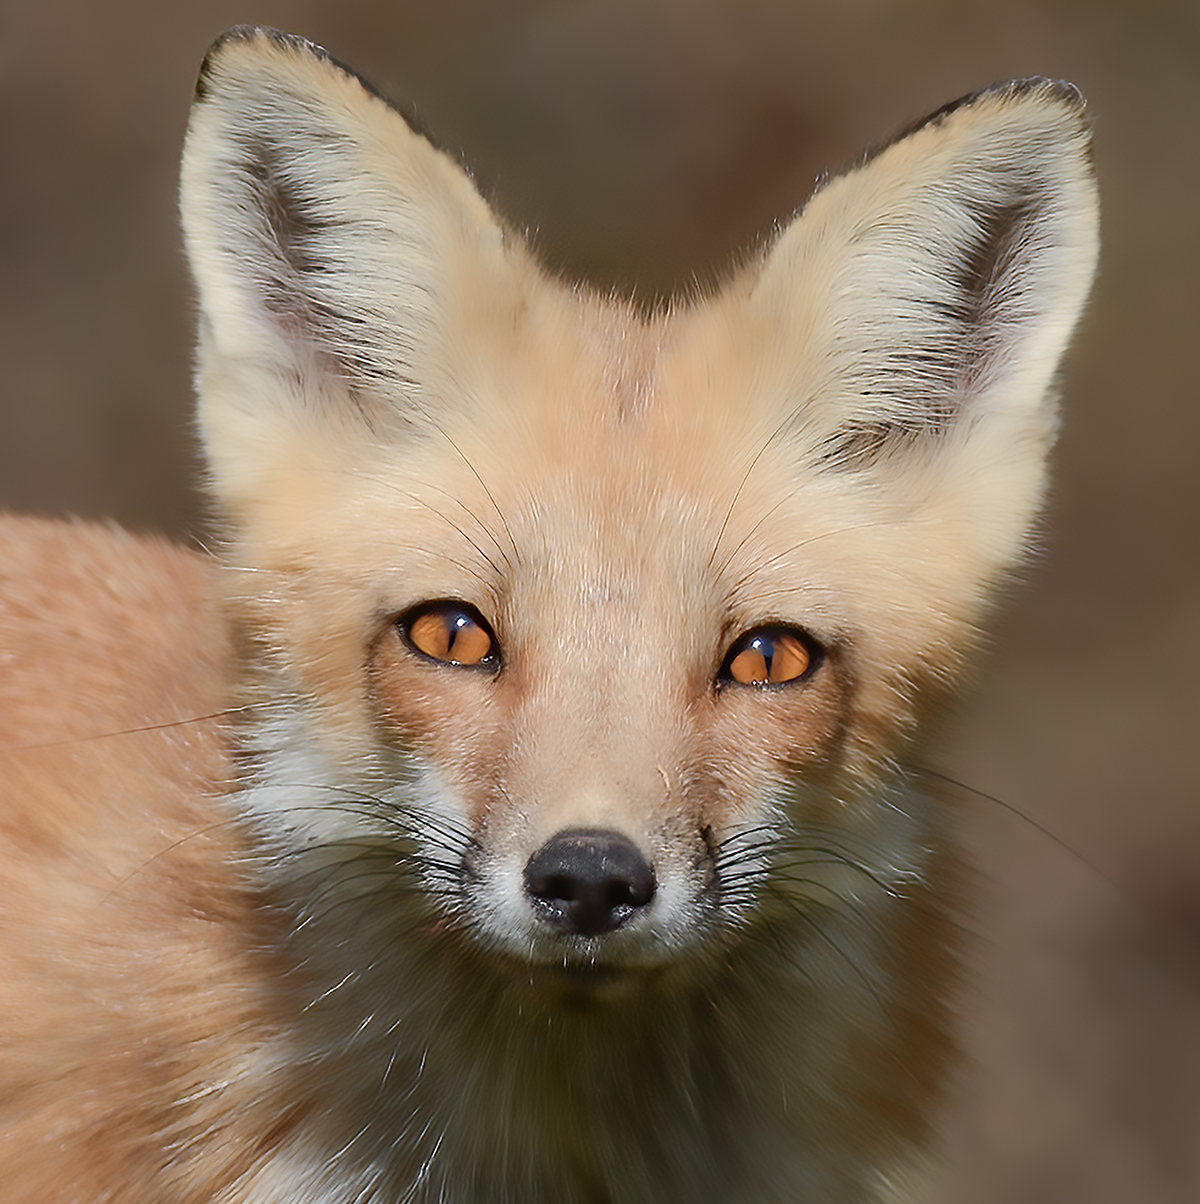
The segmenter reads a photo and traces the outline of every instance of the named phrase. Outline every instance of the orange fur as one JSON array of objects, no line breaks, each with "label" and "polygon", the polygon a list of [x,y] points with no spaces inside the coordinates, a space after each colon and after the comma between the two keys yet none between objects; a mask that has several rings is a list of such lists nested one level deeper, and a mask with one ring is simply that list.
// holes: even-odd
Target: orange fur
[{"label": "orange fur", "polygon": [[820,190],[766,253],[714,297],[651,317],[550,280],[453,163],[323,51],[285,35],[243,28],[218,41],[204,64],[185,155],[181,206],[201,306],[200,419],[227,540],[218,559],[96,526],[13,519],[0,522],[0,1183],[18,1204],[654,1204],[703,1198],[749,1204],[930,1204],[938,1118],[953,1066],[960,870],[942,807],[901,764],[922,714],[951,684],[998,578],[1019,556],[1043,489],[1057,366],[1095,265],[1096,217],[1080,98],[1066,86],[1028,80],[966,98]]},{"label": "orange fur", "polygon": [[8,518],[0,527],[0,647],[6,649],[0,685],[0,825],[4,846],[0,999],[3,1073],[4,1193],[11,1200],[117,1199],[134,1201],[194,1198],[165,1186],[176,1146],[188,1140],[204,1105],[184,1102],[245,1056],[226,1036],[262,1028],[265,988],[248,971],[252,950],[265,939],[238,869],[239,839],[218,801],[233,773],[222,730],[233,661],[208,562],[179,548],[96,526]]}]

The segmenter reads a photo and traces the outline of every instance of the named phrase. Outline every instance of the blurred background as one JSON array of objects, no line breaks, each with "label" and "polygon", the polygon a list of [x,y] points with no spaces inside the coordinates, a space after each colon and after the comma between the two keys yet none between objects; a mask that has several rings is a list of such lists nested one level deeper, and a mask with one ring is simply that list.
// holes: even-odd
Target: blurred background
[{"label": "blurred background", "polygon": [[551,268],[650,300],[709,282],[804,200],[818,177],[942,102],[998,79],[1037,74],[1073,79],[1089,98],[1103,202],[1104,250],[1098,290],[1065,372],[1065,423],[1040,553],[1005,607],[969,698],[929,760],[968,789],[952,788],[967,841],[987,873],[977,914],[976,988],[965,1017],[972,1058],[950,1126],[955,1204],[1162,1204],[1200,1200],[1200,411],[1194,346],[1200,314],[1200,0],[1013,0],[980,6],[957,0],[276,0],[2,0],[0,17],[0,506],[99,517],[190,538],[204,533],[190,420],[192,307],[175,221],[176,162],[196,69],[211,38],[235,22],[272,24],[317,40],[403,103],[473,167],[481,187],[511,223],[528,230]]}]

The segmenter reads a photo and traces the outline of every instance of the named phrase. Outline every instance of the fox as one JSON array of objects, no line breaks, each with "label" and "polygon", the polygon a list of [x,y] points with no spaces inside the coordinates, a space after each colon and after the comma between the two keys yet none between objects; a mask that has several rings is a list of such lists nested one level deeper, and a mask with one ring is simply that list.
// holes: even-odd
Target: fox
[{"label": "fox", "polygon": [[949,705],[999,586],[1023,559],[1046,487],[1061,360],[1083,309],[1097,262],[1098,212],[1085,104],[1074,86],[1041,78],[998,84],[943,107],[832,176],[720,288],[651,308],[554,277],[484,199],[466,170],[369,84],[316,45],[275,30],[237,26],[214,43],[201,68],[182,157],[181,218],[198,307],[197,419],[218,535],[208,551],[91,522],[13,516],[0,523],[0,1175],[11,1204],[931,1204],[939,1198],[941,1132],[961,1062],[956,1028],[970,878],[947,804],[914,764],[925,725]]}]

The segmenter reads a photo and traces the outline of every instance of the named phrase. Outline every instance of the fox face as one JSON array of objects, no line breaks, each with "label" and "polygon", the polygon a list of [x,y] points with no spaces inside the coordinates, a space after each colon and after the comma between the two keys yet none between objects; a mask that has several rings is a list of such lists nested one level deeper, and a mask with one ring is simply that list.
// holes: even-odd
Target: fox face
[{"label": "fox face", "polygon": [[243,779],[232,803],[253,840],[255,871],[288,917],[297,1020],[289,1038],[325,1100],[311,1134],[287,1147],[314,1182],[344,1164],[366,1200],[896,1199],[926,1140],[949,1060],[957,872],[939,808],[901,766],[921,717],[949,688],[998,578],[1018,559],[1040,502],[1054,428],[1053,381],[1095,267],[1096,209],[1080,98],[1070,87],[1039,80],[1001,86],[952,105],[820,189],[766,250],[713,297],[650,314],[551,279],[483,201],[465,173],[347,70],[297,38],[239,29],[214,46],[201,76],[183,165],[183,223],[200,300],[199,417],[227,533],[227,597],[245,646]]}]

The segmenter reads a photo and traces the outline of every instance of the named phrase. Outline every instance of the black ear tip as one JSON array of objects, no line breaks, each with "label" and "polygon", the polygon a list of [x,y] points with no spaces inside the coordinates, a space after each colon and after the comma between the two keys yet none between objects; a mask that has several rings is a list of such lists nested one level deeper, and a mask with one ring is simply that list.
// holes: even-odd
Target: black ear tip
[{"label": "black ear tip", "polygon": [[358,84],[367,94],[386,105],[401,117],[413,132],[423,137],[438,149],[444,149],[410,108],[396,103],[372,83],[321,46],[304,38],[272,27],[241,24],[229,28],[211,44],[201,64],[194,93],[194,104],[210,99],[215,90],[214,80],[221,60],[231,47],[255,43],[299,56],[306,56],[325,65]]},{"label": "black ear tip", "polygon": [[209,46],[201,65],[195,89],[195,99],[199,101],[207,98],[211,92],[211,82],[218,63],[227,51],[233,46],[257,43],[266,44],[298,54],[302,53],[319,60],[335,64],[348,74],[354,74],[336,62],[324,48],[303,38],[272,27],[238,24],[225,31]]},{"label": "black ear tip", "polygon": [[1044,103],[1053,103],[1081,112],[1085,106],[1083,94],[1077,86],[1067,81],[1038,76],[1033,76],[995,83],[967,94],[945,105],[912,126],[914,130],[940,121],[961,110],[968,109],[982,102],[997,101],[1002,103],[1031,98]]},{"label": "black ear tip", "polygon": [[1038,93],[1045,99],[1053,100],[1073,108],[1082,109],[1085,105],[1085,99],[1080,89],[1069,81],[1047,77],[1036,76],[1011,81],[1005,84],[999,84],[986,91],[1005,93],[1014,96],[1021,96],[1032,93]]},{"label": "black ear tip", "polygon": [[206,55],[206,62],[218,55],[230,44],[261,42],[270,43],[277,47],[307,54],[327,61],[331,56],[324,48],[302,37],[268,26],[257,26],[249,24],[239,24],[228,29],[212,43]]},{"label": "black ear tip", "polygon": [[925,128],[939,125],[960,112],[989,101],[1011,102],[1033,96],[1045,103],[1054,103],[1072,111],[1082,121],[1086,106],[1084,96],[1077,86],[1067,81],[1035,76],[999,82],[963,95],[915,121],[908,123],[883,142],[871,148],[863,157],[862,163],[869,162],[893,146]]}]

